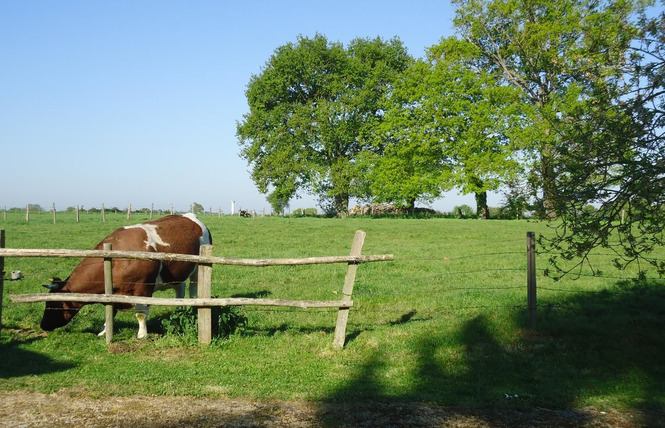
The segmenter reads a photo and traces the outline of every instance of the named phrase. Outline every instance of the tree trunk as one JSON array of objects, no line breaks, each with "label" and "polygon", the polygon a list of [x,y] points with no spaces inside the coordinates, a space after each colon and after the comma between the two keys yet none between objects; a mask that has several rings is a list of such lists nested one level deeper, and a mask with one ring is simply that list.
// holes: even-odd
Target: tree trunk
[{"label": "tree trunk", "polygon": [[412,214],[415,213],[415,198],[411,198],[406,201],[406,207],[405,207],[408,213]]},{"label": "tree trunk", "polygon": [[486,190],[481,192],[475,192],[475,196],[477,211],[477,215],[479,219],[490,219],[489,208],[487,202],[487,194]]},{"label": "tree trunk", "polygon": [[334,199],[334,205],[336,216],[340,218],[344,218],[348,217],[348,208],[349,198],[348,194],[335,194]]},{"label": "tree trunk", "polygon": [[351,162],[347,159],[343,157],[336,158],[338,159],[333,159],[330,171],[330,176],[332,187],[332,193],[335,212],[337,217],[344,218],[348,216],[348,209],[351,180],[351,171],[352,169]]}]

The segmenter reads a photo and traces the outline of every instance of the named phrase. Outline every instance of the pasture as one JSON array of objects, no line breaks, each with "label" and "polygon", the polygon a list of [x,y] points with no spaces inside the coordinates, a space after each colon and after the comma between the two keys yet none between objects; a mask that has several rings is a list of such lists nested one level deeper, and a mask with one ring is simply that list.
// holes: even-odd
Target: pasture
[{"label": "pasture", "polygon": [[[651,274],[646,282],[632,282],[635,271],[614,271],[609,257],[599,251],[593,262],[605,270],[605,277],[583,276],[554,282],[542,276],[548,256],[538,255],[538,325],[530,329],[526,307],[526,232],[548,233],[546,224],[524,221],[425,219],[238,218],[200,215],[212,233],[215,257],[282,258],[347,255],[356,229],[367,232],[363,254],[394,254],[395,261],[363,264],[358,269],[344,350],[331,348],[337,310],[245,307],[237,309],[248,318],[244,329],[209,346],[198,345],[195,338],[165,334],[161,323],[175,308],[153,306],[148,324],[150,339],[137,341],[133,310],[117,314],[115,341],[108,347],[97,334],[104,322],[104,306],[88,305],[68,326],[45,335],[39,328],[44,303],[10,303],[8,295],[46,291],[40,286],[53,276],[67,277],[78,259],[6,258],[5,271],[22,270],[26,277],[21,281],[6,281],[0,347],[0,389],[97,397],[147,395],[291,400],[331,403],[366,401],[424,403],[478,409],[579,408],[661,410],[665,409],[665,282]],[[337,299],[344,281],[345,264],[287,267],[214,266],[211,294],[218,297],[259,297],[320,300]],[[49,213],[33,214],[27,225],[23,215],[9,213],[4,227],[7,248],[55,248],[90,249],[116,227],[146,220],[148,216],[108,214],[103,224],[99,214],[82,214],[80,223],[62,213],[54,225]],[[159,292],[155,296],[172,297],[172,292]]]}]

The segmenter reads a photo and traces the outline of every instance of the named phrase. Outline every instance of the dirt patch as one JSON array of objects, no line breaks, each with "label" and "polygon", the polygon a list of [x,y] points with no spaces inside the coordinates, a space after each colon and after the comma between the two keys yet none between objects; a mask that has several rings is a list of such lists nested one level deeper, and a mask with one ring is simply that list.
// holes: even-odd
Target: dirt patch
[{"label": "dirt patch", "polygon": [[601,412],[595,409],[561,410],[536,409],[529,412],[464,410],[424,404],[402,403],[380,403],[344,404],[245,400],[241,399],[200,399],[188,397],[114,397],[97,399],[12,391],[0,393],[0,427],[122,427],[319,427],[323,426],[338,427],[474,427],[619,427],[662,426],[665,422],[665,414],[658,412],[651,414],[632,412]]}]

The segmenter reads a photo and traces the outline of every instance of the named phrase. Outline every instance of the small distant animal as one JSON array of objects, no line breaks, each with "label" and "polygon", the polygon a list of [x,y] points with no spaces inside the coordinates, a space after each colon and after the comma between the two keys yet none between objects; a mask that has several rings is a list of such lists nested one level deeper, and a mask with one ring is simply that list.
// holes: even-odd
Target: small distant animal
[{"label": "small distant animal", "polygon": [[251,217],[252,217],[252,215],[249,211],[245,210],[240,210],[239,212],[239,216],[248,218]]},{"label": "small distant animal", "polygon": [[[212,236],[207,227],[193,214],[167,216],[160,219],[117,229],[99,243],[94,249],[102,249],[104,243],[112,243],[112,250],[139,251],[198,255],[200,245],[212,244]],[[197,264],[187,262],[153,261],[115,258],[112,265],[113,285],[113,293],[122,295],[151,297],[154,291],[172,288],[176,290],[176,297],[183,298],[185,294],[186,281],[189,277],[189,297],[197,297]],[[53,293],[81,293],[104,294],[105,290],[104,282],[103,259],[95,258],[88,258],[81,261],[64,281],[57,278],[52,279],[50,284],[43,285]],[[43,330],[50,331],[68,324],[86,303],[66,302],[47,302],[41,324]],[[136,305],[135,313],[139,326],[137,338],[144,338],[148,336],[146,322],[149,312],[149,305]],[[129,309],[132,305],[114,304],[114,316],[117,310]],[[99,335],[105,335],[105,327]]]}]

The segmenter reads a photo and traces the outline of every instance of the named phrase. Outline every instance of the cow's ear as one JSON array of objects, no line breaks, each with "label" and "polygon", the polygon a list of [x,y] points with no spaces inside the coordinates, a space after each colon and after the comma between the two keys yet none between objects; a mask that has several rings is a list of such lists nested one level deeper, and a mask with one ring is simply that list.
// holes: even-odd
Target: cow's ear
[{"label": "cow's ear", "polygon": [[61,280],[61,279],[56,277],[51,279],[51,283],[49,284],[43,284],[43,287],[47,288],[52,291],[58,291],[63,288],[66,282]]}]

